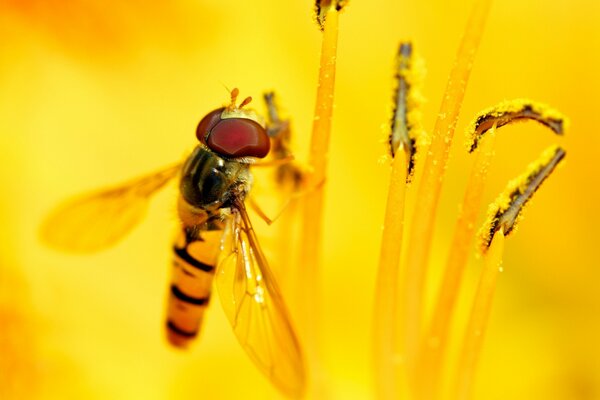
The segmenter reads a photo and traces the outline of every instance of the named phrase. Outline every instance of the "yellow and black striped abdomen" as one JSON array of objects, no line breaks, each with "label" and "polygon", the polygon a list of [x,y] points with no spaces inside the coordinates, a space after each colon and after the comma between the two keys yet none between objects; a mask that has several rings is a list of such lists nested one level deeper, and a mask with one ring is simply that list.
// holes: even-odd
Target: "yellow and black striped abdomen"
[{"label": "yellow and black striped abdomen", "polygon": [[172,275],[169,290],[169,297],[167,311],[167,337],[170,343],[177,347],[185,347],[198,335],[206,308],[209,302],[222,234],[222,230],[209,230],[200,232],[197,238],[190,239],[183,228],[173,247]]}]

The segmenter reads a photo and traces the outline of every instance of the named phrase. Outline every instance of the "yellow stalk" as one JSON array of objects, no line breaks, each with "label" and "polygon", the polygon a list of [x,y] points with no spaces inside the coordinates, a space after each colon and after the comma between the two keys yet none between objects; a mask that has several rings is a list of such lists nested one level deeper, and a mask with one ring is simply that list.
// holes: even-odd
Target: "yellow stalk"
[{"label": "yellow stalk", "polygon": [[402,147],[392,160],[392,166],[382,238],[378,273],[376,285],[374,329],[374,346],[376,391],[378,399],[399,399],[399,391],[406,387],[403,381],[405,377],[401,375],[403,371],[400,358],[403,352],[397,339],[397,304],[399,279],[398,274],[404,224],[404,211],[407,171],[407,154]]},{"label": "yellow stalk", "polygon": [[457,377],[454,385],[455,389],[454,395],[455,399],[466,400],[470,398],[478,360],[480,355],[486,329],[492,305],[498,275],[501,270],[505,235],[501,228],[494,236],[490,246],[484,257],[484,268],[482,272],[466,331],[457,371]]},{"label": "yellow stalk", "polygon": [[432,399],[436,398],[441,382],[440,377],[443,366],[443,358],[447,351],[450,323],[458,295],[465,266],[472,248],[475,231],[475,226],[485,185],[488,169],[494,154],[495,128],[491,128],[487,134],[487,138],[483,143],[476,156],[455,228],[452,242],[441,286],[438,295],[431,322],[427,332],[422,341],[418,358],[417,372],[419,391],[422,398]]},{"label": "yellow stalk", "polygon": [[399,266],[403,240],[405,197],[406,188],[413,174],[417,152],[423,141],[419,108],[421,97],[418,89],[422,68],[413,53],[412,43],[401,41],[396,58],[396,63],[393,114],[390,126],[389,144],[392,157],[391,172],[383,230],[375,295],[373,351],[376,393],[378,399],[394,399],[407,397],[408,384],[404,356],[403,341],[399,340],[398,329],[400,316],[398,312],[399,286]]},{"label": "yellow stalk", "polygon": [[315,398],[323,398],[322,392],[325,382],[321,370],[317,335],[319,331],[319,310],[322,304],[320,300],[320,291],[319,266],[321,253],[322,233],[322,220],[324,195],[323,191],[326,173],[333,105],[338,29],[338,12],[335,6],[330,6],[325,11],[319,78],[316,106],[310,145],[309,164],[310,171],[307,177],[307,185],[309,192],[304,198],[303,223],[301,241],[302,254],[301,258],[302,272],[299,276],[298,286],[304,289],[299,295],[303,296],[296,303],[302,306],[299,318],[300,326],[304,331],[303,339],[306,346],[308,359],[312,375],[314,388],[313,392]]},{"label": "yellow stalk", "polygon": [[487,219],[479,233],[482,250],[484,254],[484,266],[471,311],[456,372],[456,377],[452,387],[452,398],[459,400],[467,400],[471,397],[473,382],[493,299],[498,274],[501,266],[505,235],[511,234],[521,217],[523,209],[541,185],[562,161],[566,153],[561,147],[551,146],[535,161],[529,165],[525,173],[510,181],[506,189],[490,206]]},{"label": "yellow stalk", "polygon": [[493,145],[496,128],[522,120],[534,120],[548,127],[556,134],[563,135],[566,119],[562,114],[546,105],[526,99],[505,101],[478,114],[467,130],[468,138],[467,142],[470,153],[474,151],[484,135],[489,136],[478,153],[463,200],[442,282],[430,325],[420,345],[417,363],[417,373],[420,395],[428,399],[436,398],[441,382],[440,378],[443,368],[443,358],[447,351],[450,325],[463,274],[474,236],[474,228],[483,192],[486,175],[493,153]]},{"label": "yellow stalk", "polygon": [[477,0],[471,15],[450,75],[434,129],[431,144],[425,162],[422,180],[419,185],[418,196],[411,227],[406,265],[406,279],[404,292],[405,296],[402,311],[404,324],[403,331],[409,367],[414,369],[414,358],[418,346],[421,326],[424,286],[435,217],[448,155],[474,58],[482,35],[491,0]]}]

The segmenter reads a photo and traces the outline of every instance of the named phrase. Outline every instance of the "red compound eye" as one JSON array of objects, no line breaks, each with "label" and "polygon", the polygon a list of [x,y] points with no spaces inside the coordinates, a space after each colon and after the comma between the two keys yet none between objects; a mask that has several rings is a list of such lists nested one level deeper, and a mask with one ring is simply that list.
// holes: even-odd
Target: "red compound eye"
[{"label": "red compound eye", "polygon": [[209,113],[204,117],[202,119],[199,123],[197,127],[196,136],[200,142],[206,145],[206,138],[209,133],[214,127],[221,119],[222,112],[224,111],[224,108],[219,108]]},{"label": "red compound eye", "polygon": [[266,156],[270,149],[270,140],[264,128],[253,120],[242,118],[223,119],[213,127],[206,141],[206,145],[212,150],[227,157],[253,157],[262,158]]}]

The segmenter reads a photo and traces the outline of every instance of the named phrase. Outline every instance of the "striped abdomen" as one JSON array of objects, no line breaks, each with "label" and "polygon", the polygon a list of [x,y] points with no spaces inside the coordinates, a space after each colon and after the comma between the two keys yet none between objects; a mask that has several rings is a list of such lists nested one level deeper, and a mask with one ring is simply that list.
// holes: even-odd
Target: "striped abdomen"
[{"label": "striped abdomen", "polygon": [[184,347],[199,334],[204,313],[209,302],[222,233],[222,230],[202,230],[191,238],[183,228],[173,247],[172,275],[170,284],[167,314],[167,336],[170,343],[178,347]]},{"label": "striped abdomen", "polygon": [[177,347],[184,347],[198,334],[204,313],[208,304],[219,251],[224,223],[228,213],[228,203],[233,197],[242,199],[248,190],[251,179],[248,165],[237,161],[224,159],[203,145],[199,145],[189,157],[182,168],[178,206],[178,214],[182,227],[180,235],[174,246],[172,279],[170,284],[167,323],[168,340]]}]

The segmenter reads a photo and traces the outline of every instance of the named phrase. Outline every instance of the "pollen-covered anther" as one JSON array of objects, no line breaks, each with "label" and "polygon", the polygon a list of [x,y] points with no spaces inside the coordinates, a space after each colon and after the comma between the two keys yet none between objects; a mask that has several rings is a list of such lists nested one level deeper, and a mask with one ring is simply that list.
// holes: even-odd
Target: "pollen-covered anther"
[{"label": "pollen-covered anther", "polygon": [[522,211],[527,203],[545,180],[555,169],[564,158],[566,154],[565,150],[557,146],[552,146],[546,149],[538,159],[529,165],[526,172],[510,182],[505,190],[489,207],[487,219],[479,233],[482,252],[486,252],[489,247],[496,232],[502,229],[504,234],[507,235],[513,231],[521,216]]},{"label": "pollen-covered anther", "polygon": [[397,54],[395,72],[395,83],[393,101],[393,114],[391,120],[391,128],[388,140],[392,157],[400,150],[405,151],[407,156],[407,182],[409,182],[413,174],[416,161],[417,148],[425,144],[424,133],[421,124],[420,106],[423,101],[419,89],[419,84],[422,78],[424,68],[414,55],[411,42],[401,42]]},{"label": "pollen-covered anther", "polygon": [[320,29],[323,30],[325,25],[326,15],[332,7],[335,7],[335,11],[338,12],[342,10],[348,3],[348,0],[316,0],[315,5],[315,12],[316,20],[319,25]]},{"label": "pollen-covered anther", "polygon": [[505,101],[479,113],[467,130],[469,152],[473,152],[477,147],[479,142],[484,134],[495,124],[499,127],[515,122],[526,120],[534,120],[546,126],[558,135],[562,135],[567,124],[567,120],[565,116],[556,110],[544,104],[526,99],[515,99],[517,100]]},{"label": "pollen-covered anther", "polygon": [[409,136],[410,126],[407,119],[408,109],[407,98],[411,85],[407,78],[406,74],[411,65],[412,51],[412,44],[408,42],[404,42],[400,44],[397,56],[397,63],[395,77],[396,87],[394,93],[394,103],[393,116],[391,122],[391,130],[389,138],[390,151],[393,158],[400,146],[408,153],[410,159],[412,159],[412,154],[414,146],[414,141]]}]

